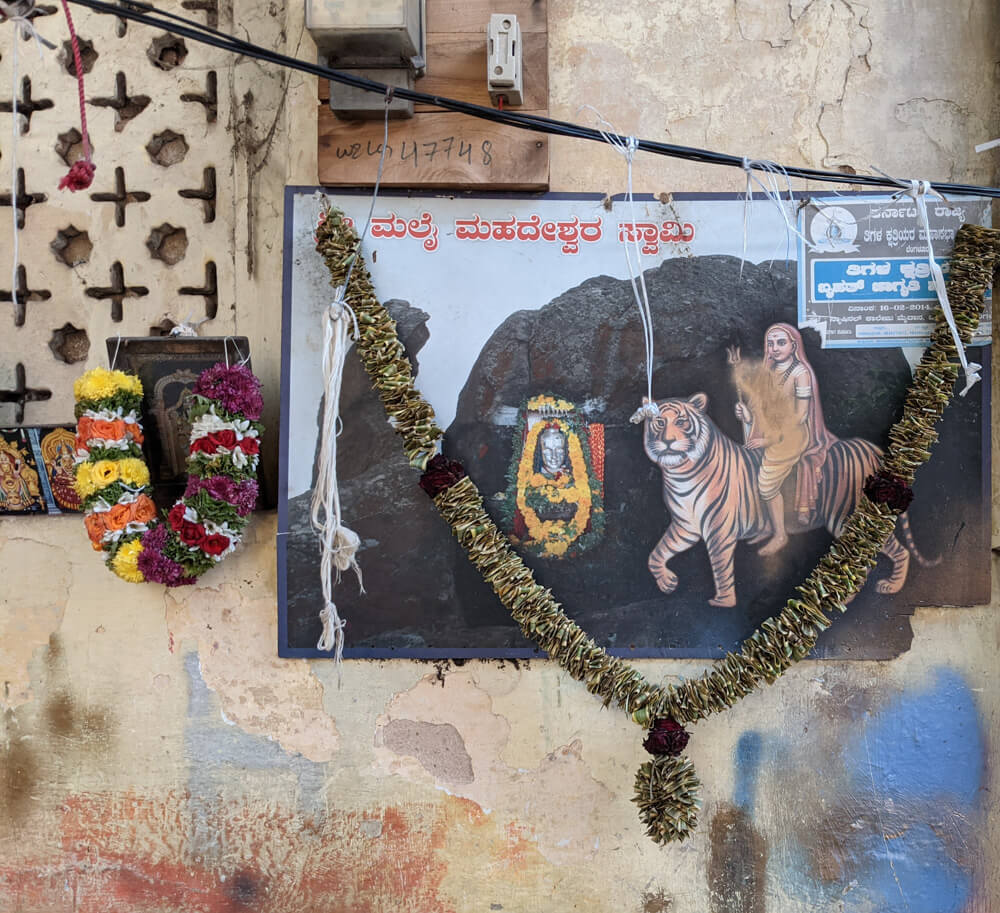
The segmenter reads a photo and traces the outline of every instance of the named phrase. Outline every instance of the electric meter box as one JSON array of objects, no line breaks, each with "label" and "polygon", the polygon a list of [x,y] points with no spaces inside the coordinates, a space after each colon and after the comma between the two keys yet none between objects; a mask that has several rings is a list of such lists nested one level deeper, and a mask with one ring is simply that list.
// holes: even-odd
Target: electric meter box
[{"label": "electric meter box", "polygon": [[329,57],[331,65],[340,68],[384,66],[400,66],[416,58],[424,58],[424,0],[306,0],[306,25],[321,53]]},{"label": "electric meter box", "polygon": [[[425,22],[425,0],[306,0],[306,24],[318,48],[330,67],[397,88],[413,89],[416,77],[423,75],[426,67]],[[380,119],[386,113],[384,96],[330,80],[329,103],[331,110],[340,117],[348,119]],[[389,103],[389,116],[394,117],[413,117],[413,101],[394,96]]]}]

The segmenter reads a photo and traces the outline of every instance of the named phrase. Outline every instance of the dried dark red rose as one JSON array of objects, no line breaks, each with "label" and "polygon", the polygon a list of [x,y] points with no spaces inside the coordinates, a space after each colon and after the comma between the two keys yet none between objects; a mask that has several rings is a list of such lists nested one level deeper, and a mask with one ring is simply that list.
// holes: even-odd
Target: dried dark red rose
[{"label": "dried dark red rose", "polygon": [[671,718],[661,718],[654,721],[643,744],[644,748],[653,755],[663,755],[676,756],[680,754],[688,744],[690,734],[679,724]]},{"label": "dried dark red rose", "polygon": [[460,462],[448,459],[439,453],[429,461],[426,469],[420,479],[420,486],[432,499],[468,475]]},{"label": "dried dark red rose", "polygon": [[881,469],[873,475],[867,478],[864,485],[864,494],[874,503],[886,503],[892,510],[900,513],[906,511],[913,499],[913,491],[902,478]]}]

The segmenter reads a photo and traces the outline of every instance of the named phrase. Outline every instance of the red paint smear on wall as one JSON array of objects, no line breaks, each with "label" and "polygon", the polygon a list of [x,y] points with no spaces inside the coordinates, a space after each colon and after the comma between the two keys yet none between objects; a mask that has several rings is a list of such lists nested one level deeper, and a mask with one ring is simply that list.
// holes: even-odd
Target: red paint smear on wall
[{"label": "red paint smear on wall", "polygon": [[58,849],[44,843],[46,858],[0,864],[0,909],[113,913],[150,910],[201,913],[337,911],[360,913],[407,910],[417,913],[460,913],[438,894],[449,864],[443,846],[449,832],[485,827],[488,818],[474,802],[445,795],[442,801],[348,813],[332,811],[321,824],[262,801],[242,800],[214,805],[200,815],[187,794],[174,792],[159,800],[128,794],[71,797],[62,806]]}]

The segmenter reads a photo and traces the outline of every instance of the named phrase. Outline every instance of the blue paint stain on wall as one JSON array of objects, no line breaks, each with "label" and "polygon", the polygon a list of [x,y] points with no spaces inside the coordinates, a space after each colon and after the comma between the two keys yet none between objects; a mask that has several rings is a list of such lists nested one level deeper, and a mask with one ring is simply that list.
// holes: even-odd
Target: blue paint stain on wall
[{"label": "blue paint stain on wall", "polygon": [[853,772],[854,787],[862,792],[867,791],[884,800],[915,796],[940,796],[950,802],[969,805],[976,801],[984,774],[985,746],[974,697],[963,678],[952,669],[940,668],[933,672],[933,684],[929,689],[906,695],[862,724],[861,737],[845,756],[846,767]]},{"label": "blue paint stain on wall", "polygon": [[866,870],[856,872],[857,887],[845,895],[845,913],[872,909],[913,913],[960,913],[972,891],[972,867],[978,860],[967,852],[973,837],[968,819],[975,816],[985,770],[986,748],[975,700],[963,677],[953,670],[944,667],[933,670],[931,686],[903,696],[861,722],[861,730],[843,755],[852,791],[871,811],[875,828],[860,832],[852,856],[870,860]]},{"label": "blue paint stain on wall", "polygon": [[866,833],[855,850],[873,860],[870,869],[855,876],[858,883],[844,897],[844,913],[860,913],[874,910],[896,913],[955,913],[964,908],[971,889],[971,873],[960,865],[947,851],[936,832],[926,823],[919,822],[907,825],[904,834],[887,838],[882,834]]},{"label": "blue paint stain on wall", "polygon": [[735,781],[733,797],[734,804],[752,816],[761,760],[762,742],[760,733],[753,731],[746,731],[741,735],[735,750]]},{"label": "blue paint stain on wall", "polygon": [[774,840],[769,858],[769,878],[797,902],[852,913],[960,913],[967,907],[973,889],[973,871],[984,864],[981,839],[987,747],[974,695],[963,677],[953,669],[941,667],[930,670],[924,683],[889,700],[859,720],[837,722],[843,729],[843,752],[818,762],[805,746],[765,744],[763,753],[773,761],[775,773],[794,770],[801,777],[802,766],[815,767],[814,793],[806,800],[806,819],[786,816],[792,826]]},{"label": "blue paint stain on wall", "polygon": [[245,770],[270,770],[291,772],[297,778],[300,809],[321,822],[325,816],[324,788],[325,780],[325,765],[310,761],[299,754],[287,752],[277,743],[262,736],[252,735],[224,720],[217,696],[208,688],[202,677],[197,652],[185,655],[185,666],[188,676],[188,709],[185,733],[185,751],[189,767],[188,779],[189,805],[192,815],[192,830],[189,836],[193,852],[211,855],[218,850],[220,836],[207,825],[218,799]]}]

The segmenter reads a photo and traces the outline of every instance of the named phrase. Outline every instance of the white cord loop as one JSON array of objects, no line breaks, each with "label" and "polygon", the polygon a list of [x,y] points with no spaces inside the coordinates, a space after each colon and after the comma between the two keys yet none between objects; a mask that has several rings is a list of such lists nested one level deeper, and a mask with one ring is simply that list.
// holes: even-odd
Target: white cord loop
[{"label": "white cord loop", "polygon": [[[344,571],[354,570],[362,595],[364,591],[362,572],[356,557],[361,545],[359,534],[343,525],[337,473],[337,439],[343,428],[339,408],[346,355],[359,333],[356,315],[346,299],[350,279],[357,259],[356,255],[350,263],[343,284],[336,289],[335,298],[324,312],[323,321],[324,336],[323,353],[324,402],[318,474],[311,504],[311,522],[321,541],[321,582],[324,605],[319,614],[323,629],[316,648],[323,652],[333,651],[339,682],[341,670],[346,622],[339,614],[333,599],[333,589]],[[383,141],[368,217],[355,248],[359,252],[370,228],[381,181],[386,154],[389,117],[393,91],[386,90]]]},{"label": "white cord loop", "polygon": [[[789,205],[793,205],[793,194],[790,177],[785,169],[777,163],[767,160],[750,159],[744,155],[742,165],[746,178],[746,187],[744,195],[742,249],[740,275],[742,277],[743,265],[746,259],[748,237],[750,230],[750,211],[754,198],[754,184],[758,187],[779,212],[785,225],[786,252],[785,259],[789,259],[791,235],[799,238],[810,251],[815,247],[794,225],[781,195],[783,191],[779,183],[779,177],[783,177],[788,196],[787,201]],[[757,171],[766,176],[763,180],[758,176]]]},{"label": "white cord loop", "polygon": [[598,130],[606,142],[624,157],[627,167],[627,187],[626,198],[631,218],[631,237],[636,258],[634,265],[630,254],[628,238],[622,242],[631,284],[642,324],[646,356],[647,401],[653,402],[652,386],[654,355],[654,341],[653,320],[642,265],[642,259],[633,192],[633,161],[638,148],[637,136],[630,136],[623,140],[614,128],[593,106],[585,105],[578,110],[590,109],[597,117],[600,125]]},{"label": "white cord loop", "polygon": [[54,51],[56,45],[44,38],[36,29],[32,21],[31,16],[36,7],[34,0],[15,0],[15,2],[6,2],[0,0],[0,14],[5,22],[10,20],[19,36],[25,39],[34,38],[40,59],[42,59],[42,46]]},{"label": "white cord loop", "polygon": [[928,265],[934,281],[937,297],[956,348],[966,381],[964,388],[959,393],[964,397],[981,378],[982,365],[968,361],[965,346],[955,320],[950,304],[943,272],[935,257],[927,208],[927,197],[932,196],[947,203],[942,194],[935,190],[927,180],[898,180],[880,172],[904,189],[894,194],[893,200],[905,195],[912,198],[917,210],[919,222],[926,234]]}]

